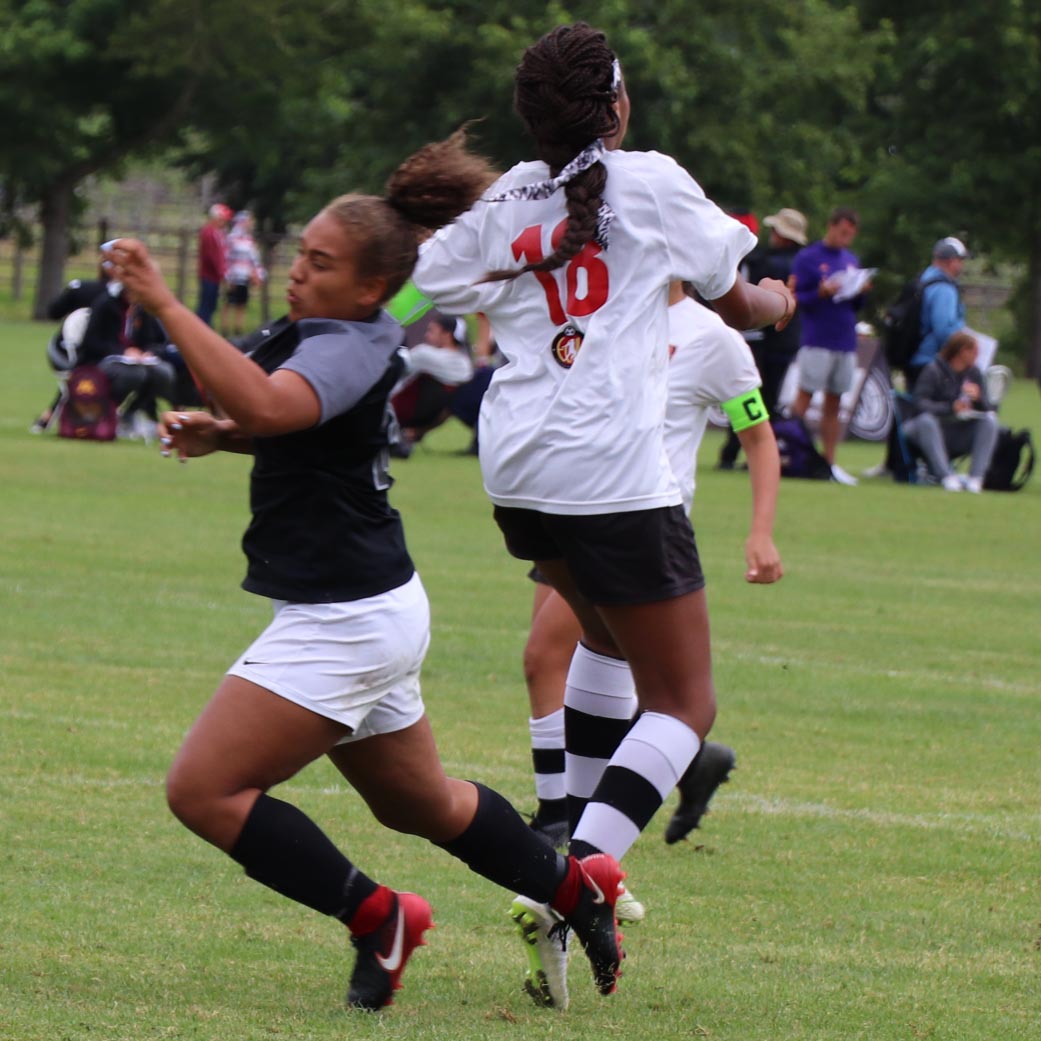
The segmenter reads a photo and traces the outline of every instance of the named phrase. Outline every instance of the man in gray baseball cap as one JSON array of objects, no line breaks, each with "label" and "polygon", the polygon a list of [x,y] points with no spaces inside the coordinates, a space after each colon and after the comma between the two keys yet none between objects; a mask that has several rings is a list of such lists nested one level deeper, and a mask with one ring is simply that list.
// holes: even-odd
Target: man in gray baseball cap
[{"label": "man in gray baseball cap", "polygon": [[956,259],[964,261],[971,255],[961,239],[951,236],[938,240],[934,246],[932,255],[934,259],[947,260]]},{"label": "man in gray baseball cap", "polygon": [[921,318],[921,341],[908,366],[908,382],[911,387],[921,370],[935,358],[941,348],[953,334],[965,328],[965,310],[958,283],[966,260],[971,254],[960,238],[949,236],[936,241],[932,253],[932,262],[919,278],[922,289]]}]

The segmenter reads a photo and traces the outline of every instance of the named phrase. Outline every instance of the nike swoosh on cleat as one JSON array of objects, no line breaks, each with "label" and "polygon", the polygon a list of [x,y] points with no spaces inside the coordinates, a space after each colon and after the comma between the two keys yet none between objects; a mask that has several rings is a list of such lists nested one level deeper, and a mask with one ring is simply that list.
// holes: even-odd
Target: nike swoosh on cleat
[{"label": "nike swoosh on cleat", "polygon": [[404,917],[403,910],[399,904],[395,935],[389,954],[386,958],[377,952],[376,959],[379,965],[388,973],[393,973],[400,968],[402,961],[404,934]]},{"label": "nike swoosh on cleat", "polygon": [[589,874],[586,874],[585,879],[586,881],[593,891],[594,895],[593,900],[595,904],[605,904],[605,897],[603,891]]}]

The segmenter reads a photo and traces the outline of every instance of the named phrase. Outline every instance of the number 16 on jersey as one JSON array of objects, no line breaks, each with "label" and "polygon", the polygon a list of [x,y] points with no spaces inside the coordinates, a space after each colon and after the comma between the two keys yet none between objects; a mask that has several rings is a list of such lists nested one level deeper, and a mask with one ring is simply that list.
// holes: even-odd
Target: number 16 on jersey
[{"label": "number 16 on jersey", "polygon": [[[592,314],[605,304],[609,294],[609,275],[607,266],[600,257],[602,246],[591,240],[564,266],[566,297],[562,300],[561,290],[553,272],[533,271],[544,291],[550,319],[556,325],[564,325],[570,317],[584,317]],[[534,225],[526,228],[511,244],[515,259],[528,263],[540,263],[545,257],[543,242],[543,225]],[[550,237],[550,252],[556,249],[563,236],[567,223],[566,218],[554,228]]]}]

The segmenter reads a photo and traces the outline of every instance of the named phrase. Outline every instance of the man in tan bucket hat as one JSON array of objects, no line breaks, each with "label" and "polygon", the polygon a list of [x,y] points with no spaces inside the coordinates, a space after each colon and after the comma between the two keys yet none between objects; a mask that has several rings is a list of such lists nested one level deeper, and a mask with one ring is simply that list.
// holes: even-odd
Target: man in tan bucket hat
[{"label": "man in tan bucket hat", "polygon": [[783,240],[803,246],[807,244],[807,237],[808,223],[806,218],[800,211],[790,208],[782,208],[776,213],[764,218],[763,224],[772,229],[771,238],[771,249],[774,245],[774,235]]}]

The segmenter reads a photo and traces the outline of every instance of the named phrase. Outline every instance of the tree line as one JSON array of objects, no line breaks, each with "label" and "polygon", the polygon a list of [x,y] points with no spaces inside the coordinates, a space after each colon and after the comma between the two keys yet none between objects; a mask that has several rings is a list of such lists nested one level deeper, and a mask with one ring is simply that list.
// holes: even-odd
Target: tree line
[{"label": "tree line", "polygon": [[1027,0],[993,0],[987,5],[950,5],[928,0],[760,0],[754,7],[715,0],[614,0],[568,4],[529,0],[242,0],[228,5],[186,0],[0,0],[0,234],[15,234],[25,212],[37,212],[42,228],[35,314],[60,285],[85,178],[118,171],[128,160],[158,156],[195,174],[213,173],[230,204],[254,209],[262,234],[275,237],[336,193],[377,189],[405,154],[471,120],[474,145],[505,168],[529,152],[512,107],[512,74],[523,48],[555,24],[584,18],[606,31],[622,62],[634,109],[627,146],[673,154],[720,204],[762,214],[786,205],[801,209],[818,231],[833,205],[854,205],[863,216],[859,248],[865,262],[889,274],[878,295],[925,267],[932,242],[948,233],[964,237],[976,253],[1022,266],[1013,300],[1016,344],[1031,374],[1041,373],[1041,6]]}]

